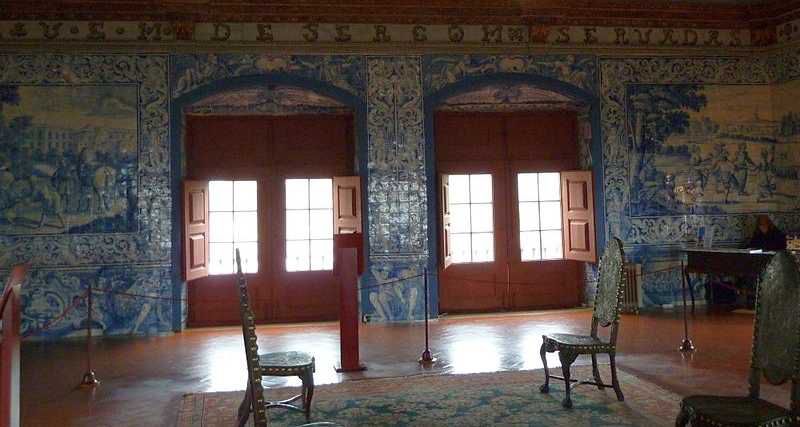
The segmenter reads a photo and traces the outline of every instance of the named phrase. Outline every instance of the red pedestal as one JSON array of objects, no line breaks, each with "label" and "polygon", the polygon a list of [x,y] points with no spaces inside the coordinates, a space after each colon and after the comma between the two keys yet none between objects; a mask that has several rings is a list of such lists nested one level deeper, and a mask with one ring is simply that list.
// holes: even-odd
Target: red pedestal
[{"label": "red pedestal", "polygon": [[2,333],[2,341],[0,341],[0,427],[12,427],[20,425],[20,337],[19,333],[21,316],[20,305],[20,288],[28,269],[28,265],[18,265],[13,268],[5,288],[0,296],[0,318],[3,322]]},{"label": "red pedestal", "polygon": [[358,278],[363,269],[362,244],[362,234],[339,234],[334,237],[334,245],[336,253],[335,264],[335,269],[340,285],[340,346],[341,360],[340,365],[336,368],[337,372],[361,371],[367,368],[359,362],[359,342],[358,337],[359,329]]}]

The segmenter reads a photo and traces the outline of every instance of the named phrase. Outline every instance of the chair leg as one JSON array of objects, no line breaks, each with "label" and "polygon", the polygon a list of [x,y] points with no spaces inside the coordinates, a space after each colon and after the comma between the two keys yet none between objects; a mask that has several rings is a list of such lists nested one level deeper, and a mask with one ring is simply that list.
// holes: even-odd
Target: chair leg
[{"label": "chair leg", "polygon": [[241,427],[245,426],[250,416],[251,408],[251,390],[250,385],[248,380],[248,385],[245,394],[244,398],[240,404],[238,409],[237,422],[237,426]]},{"label": "chair leg", "polygon": [[571,357],[568,353],[563,351],[559,351],[559,356],[562,366],[562,370],[563,376],[565,383],[565,397],[562,402],[562,406],[567,409],[572,408],[571,394],[570,368],[570,364],[575,361],[575,357]]},{"label": "chair leg", "polygon": [[301,377],[302,385],[302,393],[303,407],[305,415],[306,421],[310,421],[310,414],[312,401],[314,390],[314,385],[313,372],[310,371]]},{"label": "chair leg", "polygon": [[544,372],[545,376],[545,380],[544,384],[540,386],[540,393],[549,393],[549,382],[550,378],[549,373],[546,357],[546,338],[543,337],[543,341],[542,345],[540,349],[540,353],[543,365]]},{"label": "chair leg", "polygon": [[624,401],[624,396],[621,390],[618,379],[615,361],[615,352],[609,353],[611,374],[612,374],[612,385],[616,394],[618,401]]},{"label": "chair leg", "polygon": [[675,425],[677,427],[684,427],[688,424],[689,420],[689,414],[681,404],[681,408],[679,413],[677,417],[676,416]]},{"label": "chair leg", "polygon": [[599,371],[597,359],[597,355],[595,354],[591,354],[592,364],[593,375],[594,379],[597,384],[598,389],[602,390],[603,388],[603,383]]}]

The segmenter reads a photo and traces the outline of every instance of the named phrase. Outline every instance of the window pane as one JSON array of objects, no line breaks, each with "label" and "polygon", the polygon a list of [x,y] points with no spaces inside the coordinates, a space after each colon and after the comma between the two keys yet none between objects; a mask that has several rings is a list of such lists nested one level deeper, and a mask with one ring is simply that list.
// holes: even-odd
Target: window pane
[{"label": "window pane", "polygon": [[233,210],[238,211],[253,211],[257,210],[257,185],[256,181],[235,181],[233,187],[234,194],[233,201]]},{"label": "window pane", "polygon": [[451,205],[450,215],[451,227],[450,229],[451,233],[455,233],[470,232],[470,204],[462,204],[460,205]]},{"label": "window pane", "polygon": [[333,270],[333,240],[312,240],[310,244],[310,270]]},{"label": "window pane", "polygon": [[479,174],[477,175],[470,175],[470,203],[492,203],[492,176],[489,174]]},{"label": "window pane", "polygon": [[536,230],[531,232],[524,232],[520,233],[520,241],[521,259],[522,261],[541,260],[540,240],[540,233]]},{"label": "window pane", "polygon": [[258,273],[258,244],[254,242],[250,242],[248,243],[236,243],[234,246],[234,263],[235,261],[235,249],[239,249],[243,273]]},{"label": "window pane", "polygon": [[472,262],[488,262],[494,260],[494,248],[493,233],[480,233],[476,234],[472,234]]},{"label": "window pane", "polygon": [[539,173],[539,192],[540,200],[555,201],[560,200],[560,174],[556,172],[557,173]]},{"label": "window pane", "polygon": [[286,239],[290,240],[309,239],[309,210],[300,210],[296,211],[292,210],[293,211],[286,211]]},{"label": "window pane", "polygon": [[560,230],[553,231],[542,231],[542,259],[558,259],[563,258],[562,241],[562,235]]},{"label": "window pane", "polygon": [[232,243],[209,243],[209,274],[213,275],[220,274],[230,274],[234,273],[234,268],[233,247]]},{"label": "window pane", "polygon": [[333,232],[333,213],[332,209],[326,209],[322,210],[314,210],[310,211],[310,239],[328,239],[332,238]]},{"label": "window pane", "polygon": [[493,223],[492,204],[473,204],[471,207],[471,232],[493,232]]},{"label": "window pane", "polygon": [[523,202],[519,204],[519,223],[520,231],[540,230],[539,217],[539,207],[537,202]]},{"label": "window pane", "polygon": [[518,176],[518,181],[517,185],[518,191],[518,201],[522,202],[525,201],[538,201],[538,180],[537,178],[538,174],[534,173],[520,173]]},{"label": "window pane", "polygon": [[561,206],[560,202],[540,202],[541,226],[541,230],[552,229],[561,229],[562,220],[561,215]]},{"label": "window pane", "polygon": [[450,198],[449,203],[469,203],[469,179],[467,175],[450,175],[448,179]]},{"label": "window pane", "polygon": [[309,183],[307,179],[287,179],[285,184],[286,196],[286,209],[308,209],[308,203],[309,199],[308,186]]},{"label": "window pane", "polygon": [[209,212],[209,242],[233,242],[233,216],[232,212]]},{"label": "window pane", "polygon": [[332,208],[332,179],[310,179],[310,208]]},{"label": "window pane", "polygon": [[232,181],[209,181],[209,211],[229,211],[233,210],[233,185]]},{"label": "window pane", "polygon": [[286,241],[286,270],[290,272],[293,271],[305,271],[309,270],[309,241],[305,240],[301,241]]},{"label": "window pane", "polygon": [[233,242],[254,242],[258,240],[257,212],[234,212],[233,217]]},{"label": "window pane", "polygon": [[452,263],[465,263],[471,261],[471,247],[470,234],[451,234],[450,238],[451,248]]}]

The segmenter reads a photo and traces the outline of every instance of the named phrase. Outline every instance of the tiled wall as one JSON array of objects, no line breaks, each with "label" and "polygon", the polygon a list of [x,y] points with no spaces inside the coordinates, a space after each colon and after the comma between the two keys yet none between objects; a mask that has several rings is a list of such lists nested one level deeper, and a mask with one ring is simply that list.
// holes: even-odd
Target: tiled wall
[{"label": "tiled wall", "polygon": [[[714,225],[716,242],[737,244],[751,231],[753,213],[769,211],[784,228],[800,228],[797,169],[800,165],[800,140],[781,123],[800,111],[794,100],[800,89],[797,51],[766,58],[599,58],[593,55],[435,55],[411,56],[207,54],[201,55],[0,55],[0,81],[3,99],[0,156],[0,267],[31,259],[35,270],[24,294],[23,330],[45,337],[60,337],[80,333],[86,308],[80,297],[90,285],[97,288],[94,329],[107,334],[153,334],[181,328],[186,304],[177,273],[172,267],[174,214],[172,204],[179,180],[181,127],[170,121],[170,107],[266,81],[363,101],[363,116],[357,115],[360,169],[365,172],[369,264],[363,280],[362,311],[376,321],[404,321],[423,317],[423,269],[427,267],[435,306],[435,222],[431,202],[432,159],[429,152],[430,101],[490,81],[510,79],[599,100],[595,118],[589,115],[586,127],[592,141],[595,169],[602,173],[596,186],[602,195],[603,236],[621,236],[629,256],[649,272],[676,264],[677,249],[699,224]],[[650,275],[644,285],[647,304],[662,304],[674,301],[679,283],[673,271]],[[75,307],[63,320],[47,323],[70,305]],[[412,276],[418,277],[389,286],[377,285]]]}]

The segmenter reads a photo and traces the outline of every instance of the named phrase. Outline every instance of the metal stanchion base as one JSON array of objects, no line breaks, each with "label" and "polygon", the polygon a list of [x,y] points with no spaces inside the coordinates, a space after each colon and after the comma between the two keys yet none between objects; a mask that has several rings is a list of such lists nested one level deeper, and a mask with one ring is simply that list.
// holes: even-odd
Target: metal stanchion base
[{"label": "metal stanchion base", "polygon": [[424,365],[436,363],[437,359],[433,357],[429,349],[426,349],[422,354],[418,360],[419,363]]},{"label": "metal stanchion base", "polygon": [[682,343],[679,348],[679,351],[684,352],[693,352],[695,349],[695,347],[690,339],[687,338],[682,341]]},{"label": "metal stanchion base", "polygon": [[87,371],[84,375],[80,384],[79,383],[79,387],[86,388],[93,387],[97,386],[100,382],[95,375],[94,371]]}]

